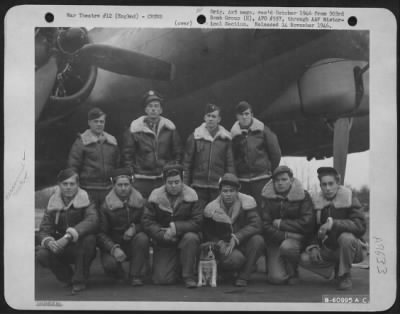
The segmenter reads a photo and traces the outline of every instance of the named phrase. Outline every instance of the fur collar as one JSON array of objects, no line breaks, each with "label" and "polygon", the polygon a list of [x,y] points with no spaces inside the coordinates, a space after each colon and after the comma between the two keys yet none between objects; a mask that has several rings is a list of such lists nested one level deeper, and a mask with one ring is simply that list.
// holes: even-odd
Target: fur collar
[{"label": "fur collar", "polygon": [[[130,132],[133,133],[141,132],[154,134],[154,133],[147,125],[144,121],[146,117],[147,116],[142,116],[132,122],[130,128]],[[162,117],[160,117],[160,119],[158,127],[158,133],[159,133],[161,129],[165,127],[166,128],[170,130],[175,130],[176,128],[173,122],[170,120],[166,118]]]},{"label": "fur collar", "polygon": [[66,206],[63,201],[61,195],[61,191],[59,187],[57,186],[54,193],[50,198],[47,207],[48,211],[61,210],[67,210],[72,206],[75,208],[82,208],[86,207],[90,205],[90,202],[89,197],[86,191],[80,188],[79,188],[77,193],[72,201]]},{"label": "fur collar", "polygon": [[348,188],[343,186],[340,186],[334,199],[330,201],[324,198],[322,191],[313,195],[312,198],[314,205],[314,206],[316,210],[320,210],[328,206],[332,205],[336,208],[346,208],[351,207],[352,203],[352,193],[351,189]]},{"label": "fur collar", "polygon": [[[112,189],[105,199],[107,207],[111,210],[115,210],[124,207],[124,204],[121,200],[116,194],[114,190],[115,189]],[[141,194],[136,189],[132,188],[132,191],[129,198],[127,203],[129,207],[139,208],[143,206],[144,204],[144,200]]]},{"label": "fur collar", "polygon": [[[249,128],[249,130],[253,132],[256,131],[263,131],[265,127],[265,125],[259,120],[253,117],[253,121]],[[232,127],[231,130],[232,137],[235,137],[242,134],[243,129],[241,129],[238,121],[236,121]]]},{"label": "fur collar", "polygon": [[182,193],[178,197],[175,203],[175,207],[173,208],[167,196],[167,193],[164,185],[160,187],[153,190],[149,197],[149,202],[157,204],[159,208],[165,211],[172,213],[183,201],[188,202],[194,202],[198,201],[198,196],[194,189],[186,185],[184,185]]},{"label": "fur collar", "polygon": [[212,142],[219,137],[222,139],[226,139],[231,140],[232,138],[230,134],[225,128],[220,125],[219,126],[218,132],[216,134],[214,138],[212,137],[206,128],[206,124],[204,123],[195,129],[194,134],[194,139],[197,140],[201,139]]},{"label": "fur collar", "polygon": [[[298,179],[294,178],[294,180],[290,190],[286,197],[290,202],[295,201],[300,201],[304,199],[305,197],[305,192],[303,187],[301,183]],[[270,180],[264,187],[262,191],[262,196],[268,199],[283,199],[281,195],[276,194],[273,183],[273,180]]]},{"label": "fur collar", "polygon": [[[83,145],[87,145],[98,142],[98,137],[96,137],[88,128],[84,133],[80,134],[81,140],[82,138]],[[103,132],[103,134],[107,142],[115,146],[117,146],[117,141],[114,136],[111,135],[106,132]]]},{"label": "fur collar", "polygon": [[204,211],[204,216],[212,219],[217,222],[232,224],[234,223],[239,215],[241,210],[248,210],[256,208],[256,203],[253,197],[239,192],[238,194],[238,198],[233,205],[231,217],[229,217],[224,208],[224,205],[222,201],[220,195],[213,201],[209,203],[206,207]]}]

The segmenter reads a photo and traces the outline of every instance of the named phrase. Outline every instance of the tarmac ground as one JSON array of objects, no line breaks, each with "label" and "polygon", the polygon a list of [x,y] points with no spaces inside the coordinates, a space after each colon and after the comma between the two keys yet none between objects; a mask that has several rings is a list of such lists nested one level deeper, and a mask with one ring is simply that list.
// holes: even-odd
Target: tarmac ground
[{"label": "tarmac ground", "polygon": [[[274,285],[267,283],[265,273],[260,271],[254,272],[248,286],[244,288],[235,287],[230,283],[219,283],[216,288],[206,287],[191,289],[184,288],[183,283],[169,286],[157,286],[147,281],[143,287],[131,287],[128,282],[118,283],[112,278],[104,274],[98,254],[91,267],[90,278],[86,290],[73,295],[70,288],[64,287],[62,283],[58,282],[50,270],[37,265],[35,273],[35,300],[77,301],[146,301],[155,302],[159,301],[186,302],[321,302],[324,295],[346,296],[348,295],[369,296],[369,270],[356,267],[352,269],[353,290],[347,291],[337,291],[335,281],[325,279],[303,268],[299,267],[300,283],[294,286],[282,285]],[[127,262],[123,266],[127,268]],[[259,264],[265,262],[260,260]]]}]

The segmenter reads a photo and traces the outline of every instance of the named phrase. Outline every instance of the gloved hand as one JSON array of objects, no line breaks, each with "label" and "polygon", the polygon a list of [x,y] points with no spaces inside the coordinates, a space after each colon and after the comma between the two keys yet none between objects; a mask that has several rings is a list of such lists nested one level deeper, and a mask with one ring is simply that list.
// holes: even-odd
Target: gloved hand
[{"label": "gloved hand", "polygon": [[113,250],[112,254],[113,256],[118,262],[122,262],[127,258],[125,254],[121,248],[117,247]]},{"label": "gloved hand", "polygon": [[174,222],[170,222],[169,226],[170,224],[169,230],[170,228],[170,234],[174,237],[176,237],[177,233],[175,224]]},{"label": "gloved hand", "polygon": [[62,250],[69,244],[70,240],[69,241],[66,237],[62,237],[56,241],[57,244],[60,249]]},{"label": "gloved hand", "polygon": [[221,255],[225,255],[225,253],[229,244],[229,243],[226,242],[222,240],[219,240],[216,244],[218,250],[218,254]]},{"label": "gloved hand", "polygon": [[171,229],[172,228],[165,228],[164,239],[167,241],[174,242],[178,241],[177,240]]},{"label": "gloved hand", "polygon": [[322,258],[320,254],[320,249],[316,247],[315,247],[311,249],[310,254],[310,258],[312,262],[317,263],[323,260],[322,259]]},{"label": "gloved hand", "polygon": [[274,219],[273,221],[273,225],[276,229],[280,229],[279,228],[281,222],[281,219]]},{"label": "gloved hand", "polygon": [[63,249],[61,248],[57,242],[58,241],[53,240],[49,240],[51,241],[48,241],[46,245],[49,250],[55,254],[57,254],[61,253]]},{"label": "gloved hand", "polygon": [[131,240],[136,233],[136,229],[134,224],[133,224],[124,232],[123,239],[123,240],[127,241]]},{"label": "gloved hand", "polygon": [[232,253],[232,252],[236,245],[236,241],[234,237],[231,237],[230,241],[225,251],[225,256],[227,256]]},{"label": "gloved hand", "polygon": [[326,223],[322,225],[320,226],[322,227],[320,227],[317,235],[318,239],[322,241],[325,240],[326,235],[327,237],[327,232],[330,230],[329,225],[330,224]]}]

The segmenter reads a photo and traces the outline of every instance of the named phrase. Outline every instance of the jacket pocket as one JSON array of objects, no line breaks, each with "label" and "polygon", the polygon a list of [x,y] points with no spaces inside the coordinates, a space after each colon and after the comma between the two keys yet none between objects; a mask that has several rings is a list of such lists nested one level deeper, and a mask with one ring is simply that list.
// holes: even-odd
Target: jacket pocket
[{"label": "jacket pocket", "polygon": [[195,153],[199,153],[204,151],[205,147],[205,143],[201,140],[196,140],[195,143]]},{"label": "jacket pocket", "polygon": [[300,218],[300,212],[299,214],[301,204],[298,202],[288,202],[287,205],[288,203],[285,213],[285,218],[290,219],[296,219]]},{"label": "jacket pocket", "polygon": [[144,152],[140,157],[138,166],[139,166],[140,169],[147,170],[153,170],[155,166],[154,152]]}]

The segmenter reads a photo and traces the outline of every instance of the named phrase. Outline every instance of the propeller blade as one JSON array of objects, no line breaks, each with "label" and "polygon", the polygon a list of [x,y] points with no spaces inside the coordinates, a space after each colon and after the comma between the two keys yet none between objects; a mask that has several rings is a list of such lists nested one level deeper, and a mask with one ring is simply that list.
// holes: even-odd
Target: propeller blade
[{"label": "propeller blade", "polygon": [[57,65],[55,57],[50,57],[48,62],[44,65],[36,70],[35,75],[35,121],[37,121],[49,97],[53,87],[56,78],[57,72]]},{"label": "propeller blade", "polygon": [[335,122],[334,127],[333,152],[334,162],[334,168],[337,170],[341,177],[340,185],[344,183],[344,179],[346,167],[347,158],[349,142],[349,136],[352,124],[352,118],[340,118]]},{"label": "propeller blade", "polygon": [[128,75],[147,79],[166,80],[173,80],[175,73],[175,66],[168,62],[152,57],[128,50],[101,44],[88,44],[84,46],[77,52],[78,58],[82,58],[87,62],[105,70],[124,75]]}]

